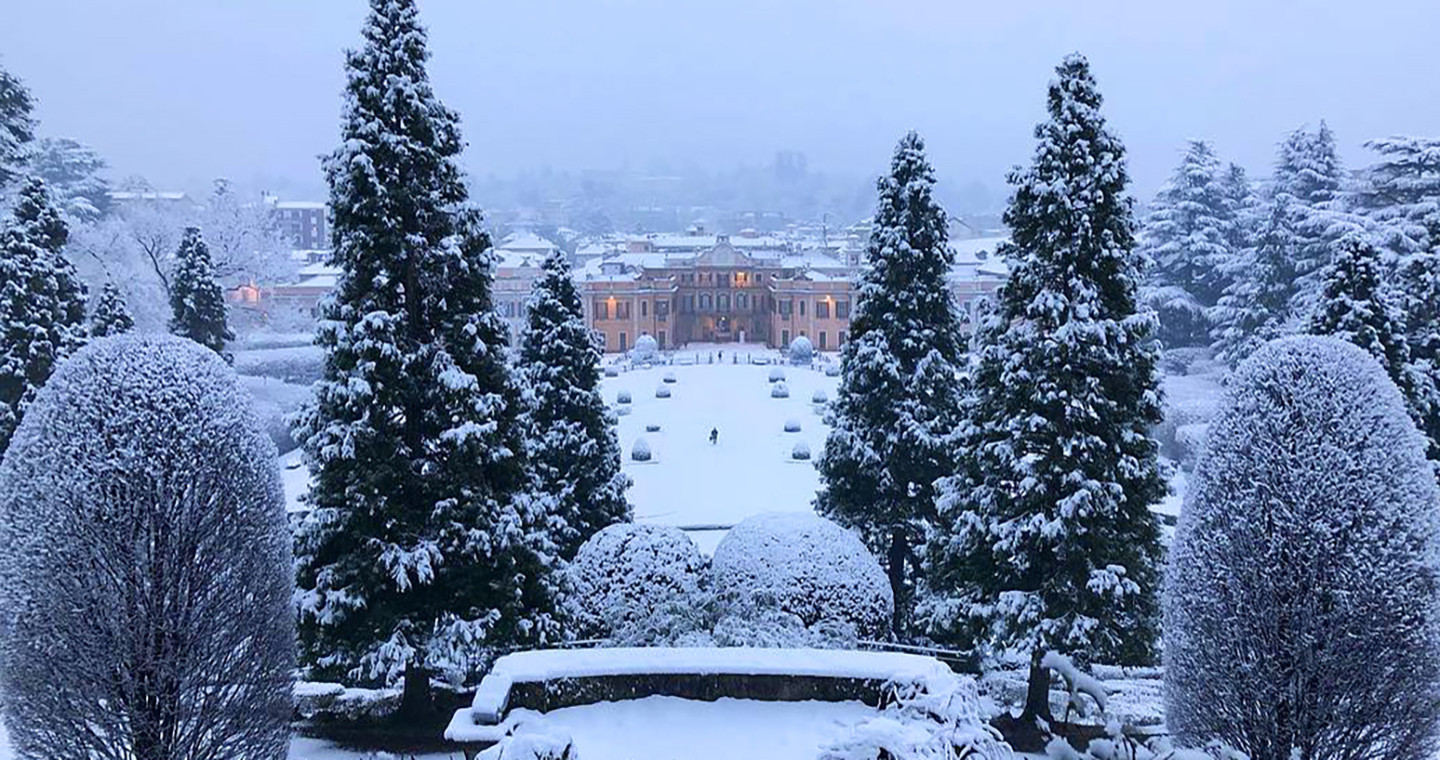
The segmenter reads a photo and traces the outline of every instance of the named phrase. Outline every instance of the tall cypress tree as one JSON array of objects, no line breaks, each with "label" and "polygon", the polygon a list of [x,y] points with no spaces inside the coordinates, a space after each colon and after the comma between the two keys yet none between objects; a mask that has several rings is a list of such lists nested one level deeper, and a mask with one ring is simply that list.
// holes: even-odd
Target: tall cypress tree
[{"label": "tall cypress tree", "polygon": [[942,484],[941,520],[930,558],[935,596],[926,609],[933,636],[990,650],[1029,652],[1032,668],[1024,721],[1048,717],[1048,672],[1040,663],[1047,649],[1116,663],[1152,660],[1158,624],[1159,529],[1150,509],[1166,492],[1156,442],[1147,431],[1162,418],[1153,315],[1137,310],[1137,288],[1147,260],[1136,251],[1123,144],[1109,130],[1100,111],[1102,101],[1085,58],[1075,53],[1064,60],[1049,88],[1048,119],[1035,129],[1039,143],[1030,168],[1010,173],[1015,190],[1004,216],[1014,239],[999,252],[1012,267],[996,309],[980,328],[967,424],[961,429],[959,472]]},{"label": "tall cypress tree", "polygon": [[934,482],[954,469],[950,437],[960,418],[960,387],[957,379],[966,346],[946,278],[954,260],[947,238],[945,213],[933,196],[934,176],[920,137],[911,131],[898,143],[889,172],[877,182],[879,199],[858,288],[850,338],[841,351],[842,378],[828,417],[831,428],[818,467],[823,483],[815,504],[821,513],[857,531],[885,562],[895,601],[893,630],[903,634],[913,602],[913,576],[919,565],[917,549],[936,513]]},{"label": "tall cypress tree", "polygon": [[1410,413],[1417,426],[1429,439],[1428,457],[1440,462],[1440,402],[1428,362],[1420,364],[1413,362],[1407,337],[1403,312],[1386,282],[1381,254],[1374,246],[1359,238],[1347,238],[1339,244],[1326,271],[1317,307],[1308,326],[1309,333],[1335,336],[1365,349],[1380,363],[1405,396]]},{"label": "tall cypress tree", "polygon": [[463,146],[457,115],[437,100],[426,72],[427,38],[412,0],[372,0],[360,49],[347,53],[341,145],[325,161],[333,220],[333,262],[341,271],[335,294],[325,303],[317,340],[326,353],[323,377],[296,427],[315,477],[296,545],[301,660],[313,676],[372,686],[404,680],[403,710],[425,708],[431,674],[459,682],[475,678],[498,648],[542,644],[556,635],[550,569],[553,561],[542,500],[536,500],[524,457],[519,386],[506,363],[506,325],[493,309],[490,242],[469,202],[458,159]]},{"label": "tall cypress tree", "polygon": [[83,345],[86,340],[85,311],[86,290],[63,251],[69,231],[50,199],[42,181],[31,177],[22,187],[11,217],[0,236],[0,454],[5,450],[28,405],[40,387],[44,385],[60,361]]},{"label": "tall cypress tree", "polygon": [[0,67],[0,191],[22,176],[34,136],[35,122],[32,115],[33,101],[29,92],[20,79]]},{"label": "tall cypress tree", "polygon": [[585,322],[582,305],[565,253],[556,249],[544,262],[543,274],[534,284],[520,350],[521,374],[532,393],[526,416],[531,463],[543,492],[555,499],[551,522],[555,544],[562,559],[570,560],[589,537],[610,524],[631,520],[631,509],[624,496],[631,480],[621,471],[621,454],[613,418],[599,392],[601,350]]},{"label": "tall cypress tree", "polygon": [[197,226],[186,229],[176,255],[176,264],[171,279],[170,299],[172,315],[169,325],[170,333],[187,338],[222,354],[226,343],[235,337],[228,327],[223,290],[217,280],[208,248]]},{"label": "tall cypress tree", "polygon": [[134,323],[122,294],[117,286],[111,281],[106,281],[91,313],[89,330],[91,336],[96,338],[126,333],[134,330]]}]

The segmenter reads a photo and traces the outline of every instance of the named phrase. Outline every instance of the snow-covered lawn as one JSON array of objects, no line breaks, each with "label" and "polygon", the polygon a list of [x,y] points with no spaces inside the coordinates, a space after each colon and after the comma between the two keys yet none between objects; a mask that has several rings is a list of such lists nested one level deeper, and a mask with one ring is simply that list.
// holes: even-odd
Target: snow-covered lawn
[{"label": "snow-covered lawn", "polygon": [[[773,367],[737,364],[701,364],[638,369],[602,380],[604,399],[614,407],[618,392],[628,390],[632,398],[630,413],[617,417],[624,469],[635,482],[628,494],[638,520],[687,527],[728,526],[757,513],[777,511],[810,511],[819,482],[813,461],[793,461],[791,454],[797,441],[805,441],[815,457],[821,452],[828,429],[823,423],[823,409],[811,402],[817,389],[833,400],[839,379],[805,367],[784,367],[789,398],[772,398],[768,377]],[[712,553],[724,530],[690,532],[706,553]],[[636,439],[644,437],[654,454],[650,462],[635,462],[629,457]],[[656,398],[655,389],[663,384],[671,390],[671,398]],[[788,420],[800,422],[800,432],[783,432]],[[646,432],[646,424],[660,424],[659,432]],[[712,428],[718,431],[717,444],[708,441]],[[665,375],[673,373],[676,383],[664,383]]]},{"label": "snow-covered lawn", "polygon": [[860,702],[773,702],[723,698],[712,703],[660,696],[558,709],[542,716],[546,730],[569,735],[584,760],[634,760],[638,758],[701,760],[813,760],[823,747],[843,737],[848,729],[876,712]]}]

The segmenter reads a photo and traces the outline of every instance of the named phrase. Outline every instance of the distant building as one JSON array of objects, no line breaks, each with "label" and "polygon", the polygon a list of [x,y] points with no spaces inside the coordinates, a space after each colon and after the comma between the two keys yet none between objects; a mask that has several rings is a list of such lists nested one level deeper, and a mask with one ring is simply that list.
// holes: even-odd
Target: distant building
[{"label": "distant building", "polygon": [[283,201],[270,196],[266,198],[280,231],[296,249],[325,249],[330,247],[327,213],[327,203],[312,201]]},{"label": "distant building", "polygon": [[186,208],[194,208],[198,205],[185,193],[178,191],[160,191],[146,190],[140,191],[120,190],[107,192],[107,195],[116,208],[122,208],[149,205]]}]

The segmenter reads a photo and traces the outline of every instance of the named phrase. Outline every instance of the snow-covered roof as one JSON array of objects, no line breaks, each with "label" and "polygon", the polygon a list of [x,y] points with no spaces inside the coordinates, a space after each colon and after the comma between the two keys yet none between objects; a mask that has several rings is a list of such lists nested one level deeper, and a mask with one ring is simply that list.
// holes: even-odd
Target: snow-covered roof
[{"label": "snow-covered roof", "polygon": [[310,210],[324,210],[327,206],[326,202],[316,201],[277,201],[274,202],[273,207],[277,209]]},{"label": "snow-covered roof", "polygon": [[506,236],[496,251],[521,251],[546,254],[558,248],[554,243],[528,230],[521,230]]},{"label": "snow-covered roof", "polygon": [[1008,237],[983,237],[970,239],[952,240],[951,247],[955,254],[955,263],[950,276],[965,279],[990,278],[1008,278],[1009,270],[1004,260],[994,253],[1000,245],[1009,241]]},{"label": "snow-covered roof", "polygon": [[179,201],[187,198],[186,193],[177,191],[147,191],[143,192],[127,191],[111,191],[106,194],[112,199],[117,201],[140,200]]}]

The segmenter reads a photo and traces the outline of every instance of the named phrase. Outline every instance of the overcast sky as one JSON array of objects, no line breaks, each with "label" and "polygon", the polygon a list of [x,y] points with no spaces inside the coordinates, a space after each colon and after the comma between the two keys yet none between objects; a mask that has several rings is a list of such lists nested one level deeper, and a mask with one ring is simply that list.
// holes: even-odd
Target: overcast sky
[{"label": "overcast sky", "polygon": [[[1440,8],[1436,0],[1134,0],[423,0],[420,13],[429,28],[435,89],[463,118],[470,172],[508,174],[529,168],[576,169],[687,163],[710,168],[767,163],[778,148],[804,151],[813,169],[868,175],[883,170],[895,139],[912,126],[926,136],[939,174],[956,183],[977,178],[999,191],[1006,168],[1029,158],[1033,123],[1042,115],[1045,86],[1062,55],[1077,49],[1090,57],[1112,124],[1130,148],[1132,171],[1146,196],[1167,175],[1187,137],[1211,139],[1221,154],[1265,175],[1276,143],[1287,130],[1325,118],[1336,131],[1348,163],[1365,163],[1364,139],[1398,133],[1440,134],[1440,58],[1433,44]],[[143,174],[159,185],[192,183],[212,177],[319,184],[318,156],[336,140],[343,47],[355,45],[367,3],[356,0],[9,0],[0,34],[0,64],[25,79],[38,99],[42,134],[74,137],[98,147],[116,175]]]}]

